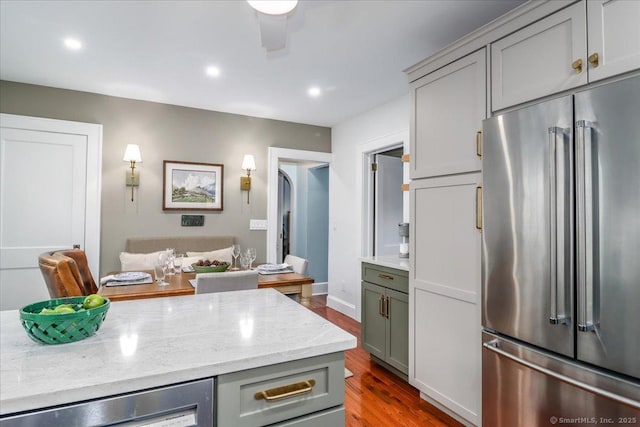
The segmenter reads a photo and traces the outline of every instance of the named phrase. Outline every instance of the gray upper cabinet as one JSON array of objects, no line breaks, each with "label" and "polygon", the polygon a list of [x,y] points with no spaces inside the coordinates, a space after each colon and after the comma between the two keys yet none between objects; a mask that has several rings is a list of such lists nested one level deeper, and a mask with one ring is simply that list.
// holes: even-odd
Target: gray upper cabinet
[{"label": "gray upper cabinet", "polygon": [[578,2],[491,44],[491,104],[494,111],[574,88],[598,80],[640,68],[640,2],[625,0],[591,0]]},{"label": "gray upper cabinet", "polygon": [[410,175],[411,179],[477,171],[481,170],[481,162],[476,153],[476,144],[483,121],[486,117],[486,49],[483,48],[425,76],[411,83],[410,87],[411,101],[410,140]]},{"label": "gray upper cabinet", "polygon": [[590,81],[595,81],[632,70],[640,68],[640,1],[634,0],[589,0],[587,4],[588,46],[587,59],[589,69],[588,76]]},{"label": "gray upper cabinet", "polygon": [[542,20],[528,26],[496,42],[491,45],[492,109],[494,111],[553,93],[579,86],[587,83],[586,61],[586,33],[585,4],[581,1]]}]

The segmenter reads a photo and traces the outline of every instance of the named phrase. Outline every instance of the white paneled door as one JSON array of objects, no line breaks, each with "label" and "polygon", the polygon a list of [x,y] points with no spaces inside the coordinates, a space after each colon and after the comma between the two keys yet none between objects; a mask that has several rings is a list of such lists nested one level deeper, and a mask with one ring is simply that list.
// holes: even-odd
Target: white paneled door
[{"label": "white paneled door", "polygon": [[71,247],[77,245],[86,251],[93,274],[98,276],[99,244],[99,217],[101,125],[79,123],[19,116],[1,115],[0,120],[0,310],[16,309],[32,302],[50,298],[38,266],[38,255],[45,251]]}]

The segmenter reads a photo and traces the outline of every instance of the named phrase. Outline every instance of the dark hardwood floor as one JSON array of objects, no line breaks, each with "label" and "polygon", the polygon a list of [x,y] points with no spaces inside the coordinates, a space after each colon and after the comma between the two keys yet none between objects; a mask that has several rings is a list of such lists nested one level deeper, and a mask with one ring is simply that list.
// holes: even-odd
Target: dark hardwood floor
[{"label": "dark hardwood floor", "polygon": [[362,350],[360,336],[360,324],[353,319],[326,306],[326,296],[314,296],[300,302],[319,315],[357,337],[358,341],[357,348],[346,351],[345,367],[353,372],[353,376],[345,380],[346,427],[362,426],[381,427],[463,426],[463,425],[420,398],[418,390],[390,372],[371,361],[368,352]]}]

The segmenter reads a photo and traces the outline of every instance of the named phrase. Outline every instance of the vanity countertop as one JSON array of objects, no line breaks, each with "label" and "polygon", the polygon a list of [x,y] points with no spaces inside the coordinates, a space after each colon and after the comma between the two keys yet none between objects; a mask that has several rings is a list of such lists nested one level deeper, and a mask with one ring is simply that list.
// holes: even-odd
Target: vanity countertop
[{"label": "vanity countertop", "polygon": [[97,398],[166,385],[347,350],[357,345],[356,338],[272,288],[254,290],[112,302],[106,319],[96,334],[78,342],[56,345],[44,345],[32,341],[21,327],[18,310],[0,312],[0,415]]},{"label": "vanity countertop", "polygon": [[401,258],[396,255],[384,255],[386,256],[381,256],[361,257],[360,260],[367,263],[373,264],[405,271],[409,271],[409,258]]}]

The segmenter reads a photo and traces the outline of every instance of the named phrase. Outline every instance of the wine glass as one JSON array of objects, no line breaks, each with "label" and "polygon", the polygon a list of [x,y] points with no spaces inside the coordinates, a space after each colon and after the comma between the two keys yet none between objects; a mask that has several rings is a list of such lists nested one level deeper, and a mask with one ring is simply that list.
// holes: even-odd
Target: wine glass
[{"label": "wine glass", "polygon": [[251,270],[252,269],[252,265],[256,258],[256,249],[254,248],[249,248],[246,253],[248,258],[250,258],[250,262],[249,266]]},{"label": "wine glass", "polygon": [[174,257],[173,262],[174,273],[179,274],[182,272],[182,267],[184,255],[183,254],[179,254]]},{"label": "wine glass", "polygon": [[243,270],[249,270],[250,268],[251,259],[246,253],[242,253],[239,258],[240,264],[240,269]]},{"label": "wine glass", "polygon": [[170,275],[168,276],[174,275],[174,265],[175,253],[175,249],[171,248],[167,248],[166,251],[167,256],[166,261],[167,269],[166,275]]},{"label": "wine glass", "polygon": [[167,271],[167,252],[161,252],[158,256],[157,260],[154,264],[154,274],[156,282],[159,286],[163,286],[169,284],[165,282],[165,278]]},{"label": "wine glass", "polygon": [[230,269],[234,271],[239,270],[237,266],[237,259],[239,255],[240,257],[241,252],[241,248],[239,244],[234,244],[232,247],[232,255],[234,259],[233,268]]}]

